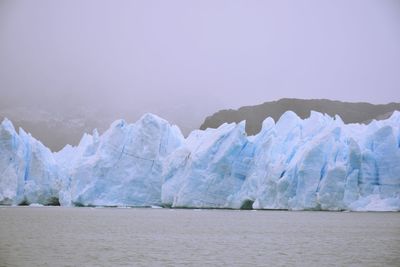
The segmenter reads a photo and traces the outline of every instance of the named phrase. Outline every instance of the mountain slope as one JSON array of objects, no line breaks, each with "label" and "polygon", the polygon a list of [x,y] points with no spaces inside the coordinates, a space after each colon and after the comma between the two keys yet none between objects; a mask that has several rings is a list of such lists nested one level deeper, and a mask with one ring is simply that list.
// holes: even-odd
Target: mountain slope
[{"label": "mountain slope", "polygon": [[400,110],[400,103],[393,103],[378,105],[363,102],[357,103],[334,101],[326,99],[314,99],[310,100],[285,98],[277,101],[268,102],[258,105],[241,107],[237,110],[221,110],[206,118],[199,129],[216,128],[226,122],[230,123],[235,122],[237,123],[246,119],[246,132],[252,136],[260,131],[262,123],[265,118],[270,117],[277,121],[284,112],[288,110],[292,110],[300,117],[304,119],[310,116],[310,111],[312,110],[327,114],[331,116],[339,115],[345,123],[367,123],[374,119],[378,120],[388,118],[394,110]]}]

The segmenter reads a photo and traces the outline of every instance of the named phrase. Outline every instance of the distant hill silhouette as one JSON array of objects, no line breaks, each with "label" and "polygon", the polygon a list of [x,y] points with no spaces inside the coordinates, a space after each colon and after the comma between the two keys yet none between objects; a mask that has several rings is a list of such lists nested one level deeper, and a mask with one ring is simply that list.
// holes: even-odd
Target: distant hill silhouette
[{"label": "distant hill silhouette", "polygon": [[249,135],[253,135],[257,133],[261,130],[261,125],[265,118],[270,117],[277,121],[284,112],[290,110],[294,111],[297,115],[303,119],[309,117],[312,110],[327,114],[331,116],[339,115],[345,123],[368,123],[374,119],[380,120],[387,118],[392,114],[394,110],[400,110],[400,103],[393,103],[376,105],[363,102],[356,103],[336,101],[325,99],[314,99],[310,100],[285,98],[277,101],[268,102],[258,105],[241,107],[237,110],[221,110],[206,118],[200,129],[212,128],[216,128],[224,123],[238,122],[246,120],[246,131]]}]

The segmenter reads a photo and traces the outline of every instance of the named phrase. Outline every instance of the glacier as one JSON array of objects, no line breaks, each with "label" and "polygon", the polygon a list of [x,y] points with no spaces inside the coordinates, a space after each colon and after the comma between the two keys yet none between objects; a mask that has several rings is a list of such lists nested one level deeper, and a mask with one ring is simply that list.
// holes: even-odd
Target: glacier
[{"label": "glacier", "polygon": [[96,131],[91,135],[85,135],[78,146],[74,148],[69,146],[57,153],[55,157],[64,167],[61,172],[62,182],[62,188],[60,192],[60,203],[64,205],[93,206],[142,206],[161,205],[162,166],[164,158],[181,145],[184,139],[180,131],[176,126],[172,126],[164,120],[154,115],[146,114],[134,124],[128,124],[122,120],[114,122],[109,129],[100,137]]},{"label": "glacier", "polygon": [[50,150],[22,129],[17,133],[10,120],[5,119],[0,126],[0,204],[5,205],[13,205],[22,204],[39,203],[47,205],[52,204],[57,204],[60,188],[58,172],[58,166]]},{"label": "glacier", "polygon": [[312,111],[309,118],[303,120],[289,110],[276,122],[271,118],[265,119],[260,132],[254,136],[246,136],[245,122],[224,124],[216,129],[194,130],[185,139],[178,127],[152,114],[146,114],[133,124],[129,124],[122,120],[115,121],[106,132],[100,135],[95,129],[92,134],[84,134],[78,146],[68,145],[58,152],[53,153],[38,141],[21,129],[17,133],[9,120],[4,120],[0,126],[0,204],[7,205],[30,204],[34,203],[46,205],[58,203],[63,206],[159,206],[179,208],[275,209],[302,210],[400,211],[400,112],[395,111],[389,119],[363,124],[346,124],[337,116],[333,117]]}]

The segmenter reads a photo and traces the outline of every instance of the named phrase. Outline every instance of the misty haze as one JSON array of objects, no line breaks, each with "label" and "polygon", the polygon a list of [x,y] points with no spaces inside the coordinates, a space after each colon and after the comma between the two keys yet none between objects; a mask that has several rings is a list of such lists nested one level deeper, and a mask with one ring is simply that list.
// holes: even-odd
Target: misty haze
[{"label": "misty haze", "polygon": [[[164,2],[160,1],[121,1],[114,3],[107,1],[66,1],[58,2],[43,0],[36,2],[2,0],[0,7],[0,116],[9,118],[40,137],[54,149],[60,149],[66,141],[76,144],[83,132],[90,132],[95,128],[106,130],[113,121],[121,118],[134,122],[147,111],[156,114],[180,126],[185,135],[200,126],[206,117],[222,109],[232,109],[285,98],[324,99],[381,104],[399,102],[400,66],[400,4],[396,1],[341,1],[336,3],[328,1],[274,1],[249,3],[245,1],[206,1],[189,3],[185,1]],[[61,141],[54,141],[34,127],[33,122],[71,131],[72,139],[59,134]]]}]

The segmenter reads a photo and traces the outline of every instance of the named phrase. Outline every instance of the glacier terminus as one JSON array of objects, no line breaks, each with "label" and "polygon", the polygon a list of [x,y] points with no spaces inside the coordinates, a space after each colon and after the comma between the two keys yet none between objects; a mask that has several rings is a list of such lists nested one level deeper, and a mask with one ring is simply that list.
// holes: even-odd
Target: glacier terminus
[{"label": "glacier terminus", "polygon": [[253,136],[246,136],[245,122],[225,124],[216,129],[194,130],[185,138],[178,127],[152,114],[146,114],[133,124],[129,124],[122,120],[115,121],[106,132],[100,135],[95,129],[92,134],[84,134],[78,146],[67,145],[61,151],[53,152],[22,129],[16,131],[11,121],[5,119],[0,126],[0,205],[37,204],[71,206],[159,206],[179,208],[275,209],[296,210],[400,211],[400,112],[395,111],[389,119],[363,124],[345,124],[339,116],[333,117],[313,111],[308,119],[301,119],[294,112],[288,111],[276,122],[271,117],[264,120],[261,131]]}]

